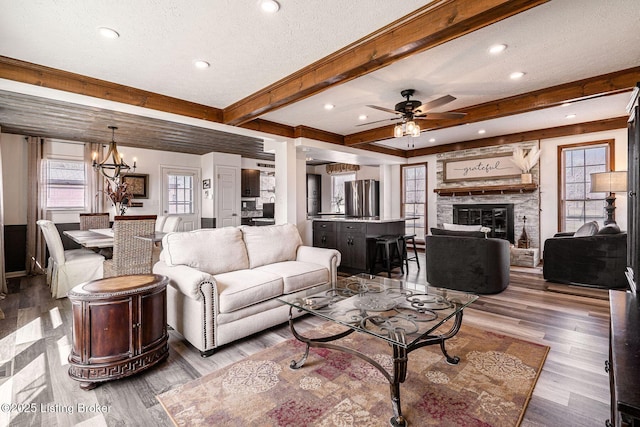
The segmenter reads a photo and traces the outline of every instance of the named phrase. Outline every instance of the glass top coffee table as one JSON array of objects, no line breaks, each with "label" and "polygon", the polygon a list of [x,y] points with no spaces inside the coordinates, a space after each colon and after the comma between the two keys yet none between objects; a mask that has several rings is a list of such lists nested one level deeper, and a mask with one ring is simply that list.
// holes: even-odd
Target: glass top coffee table
[{"label": "glass top coffee table", "polygon": [[[406,380],[408,354],[421,347],[438,343],[448,363],[457,364],[460,359],[456,356],[450,356],[445,349],[445,341],[457,334],[462,322],[463,309],[479,298],[472,294],[410,283],[406,281],[386,278],[363,273],[346,278],[339,278],[335,287],[316,292],[312,288],[303,296],[280,297],[280,301],[290,306],[289,325],[295,338],[307,344],[305,352],[300,361],[291,361],[291,368],[298,369],[303,366],[308,356],[310,347],[321,347],[346,352],[366,361],[382,373],[391,385],[391,398],[394,415],[390,420],[391,426],[407,426],[407,421],[402,415],[400,397],[400,384]],[[393,349],[393,372],[389,373],[382,365],[360,351],[332,343],[357,331],[365,333],[375,338],[387,341]],[[338,334],[319,338],[306,338],[295,329],[293,313],[297,311],[309,313],[342,325],[348,329]],[[439,328],[446,323],[448,327]]]}]

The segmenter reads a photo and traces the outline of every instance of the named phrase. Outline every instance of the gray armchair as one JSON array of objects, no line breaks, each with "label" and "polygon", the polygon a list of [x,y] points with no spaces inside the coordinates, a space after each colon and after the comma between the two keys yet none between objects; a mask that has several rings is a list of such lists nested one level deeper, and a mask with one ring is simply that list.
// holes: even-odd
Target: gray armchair
[{"label": "gray armchair", "polygon": [[510,259],[510,242],[504,239],[477,237],[468,237],[459,235],[429,235],[425,237],[426,247],[427,281],[432,286],[480,294],[493,294],[501,292],[509,285]]}]

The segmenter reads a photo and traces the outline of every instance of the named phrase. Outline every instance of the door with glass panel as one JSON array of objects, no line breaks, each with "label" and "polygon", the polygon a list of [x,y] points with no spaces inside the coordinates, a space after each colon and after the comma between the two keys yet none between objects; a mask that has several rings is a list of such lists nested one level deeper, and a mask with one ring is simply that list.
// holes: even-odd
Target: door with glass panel
[{"label": "door with glass panel", "polygon": [[179,227],[179,231],[189,231],[200,228],[200,216],[199,201],[200,195],[197,183],[200,182],[200,174],[198,169],[193,169],[162,167],[163,184],[162,195],[162,215],[168,216],[175,215],[180,216],[182,220]]},{"label": "door with glass panel", "polygon": [[402,215],[405,217],[411,217],[416,219],[406,221],[405,234],[416,234],[416,242],[424,243],[426,220],[426,209],[427,169],[426,164],[416,164],[414,165],[406,165],[401,167],[402,179]]}]

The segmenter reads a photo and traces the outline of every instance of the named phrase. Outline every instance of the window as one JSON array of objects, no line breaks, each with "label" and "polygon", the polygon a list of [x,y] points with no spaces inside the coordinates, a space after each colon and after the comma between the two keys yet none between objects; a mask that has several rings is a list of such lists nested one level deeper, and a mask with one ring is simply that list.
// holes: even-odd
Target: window
[{"label": "window", "polygon": [[64,160],[48,159],[45,166],[46,180],[46,205],[47,209],[85,209],[85,204],[87,188],[87,183],[85,165],[84,161]]},{"label": "window", "polygon": [[170,174],[167,176],[168,180],[168,214],[190,214],[195,213],[194,202],[194,177],[191,175],[184,175]]},{"label": "window", "polygon": [[406,217],[415,217],[418,219],[411,221],[407,221],[405,230],[406,234],[416,234],[416,241],[424,241],[426,220],[426,190],[427,186],[426,179],[426,164],[414,165],[402,166],[402,214]]},{"label": "window", "polygon": [[560,211],[561,219],[559,223],[562,231],[570,232],[575,231],[586,222],[596,220],[602,227],[604,218],[604,198],[607,194],[590,192],[591,184],[590,174],[598,172],[604,172],[610,170],[609,160],[612,149],[613,141],[571,146],[558,147],[561,152],[561,166]]},{"label": "window", "polygon": [[356,180],[356,173],[347,173],[345,174],[339,174],[331,176],[332,185],[331,198],[331,212],[344,212],[344,201],[345,203],[344,195],[344,183],[348,181],[352,181]]}]

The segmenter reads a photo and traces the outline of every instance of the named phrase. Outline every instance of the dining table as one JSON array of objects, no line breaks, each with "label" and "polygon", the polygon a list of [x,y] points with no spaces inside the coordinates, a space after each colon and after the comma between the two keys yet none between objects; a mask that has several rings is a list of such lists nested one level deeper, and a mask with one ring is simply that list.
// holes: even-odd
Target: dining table
[{"label": "dining table", "polygon": [[[62,233],[70,238],[70,239],[84,247],[91,248],[96,248],[100,249],[113,247],[114,243],[114,236],[112,228],[106,228],[102,229],[76,230],[66,230]],[[136,236],[134,237],[146,240],[150,240],[155,243],[160,242],[167,233],[158,231],[151,234]]]}]

